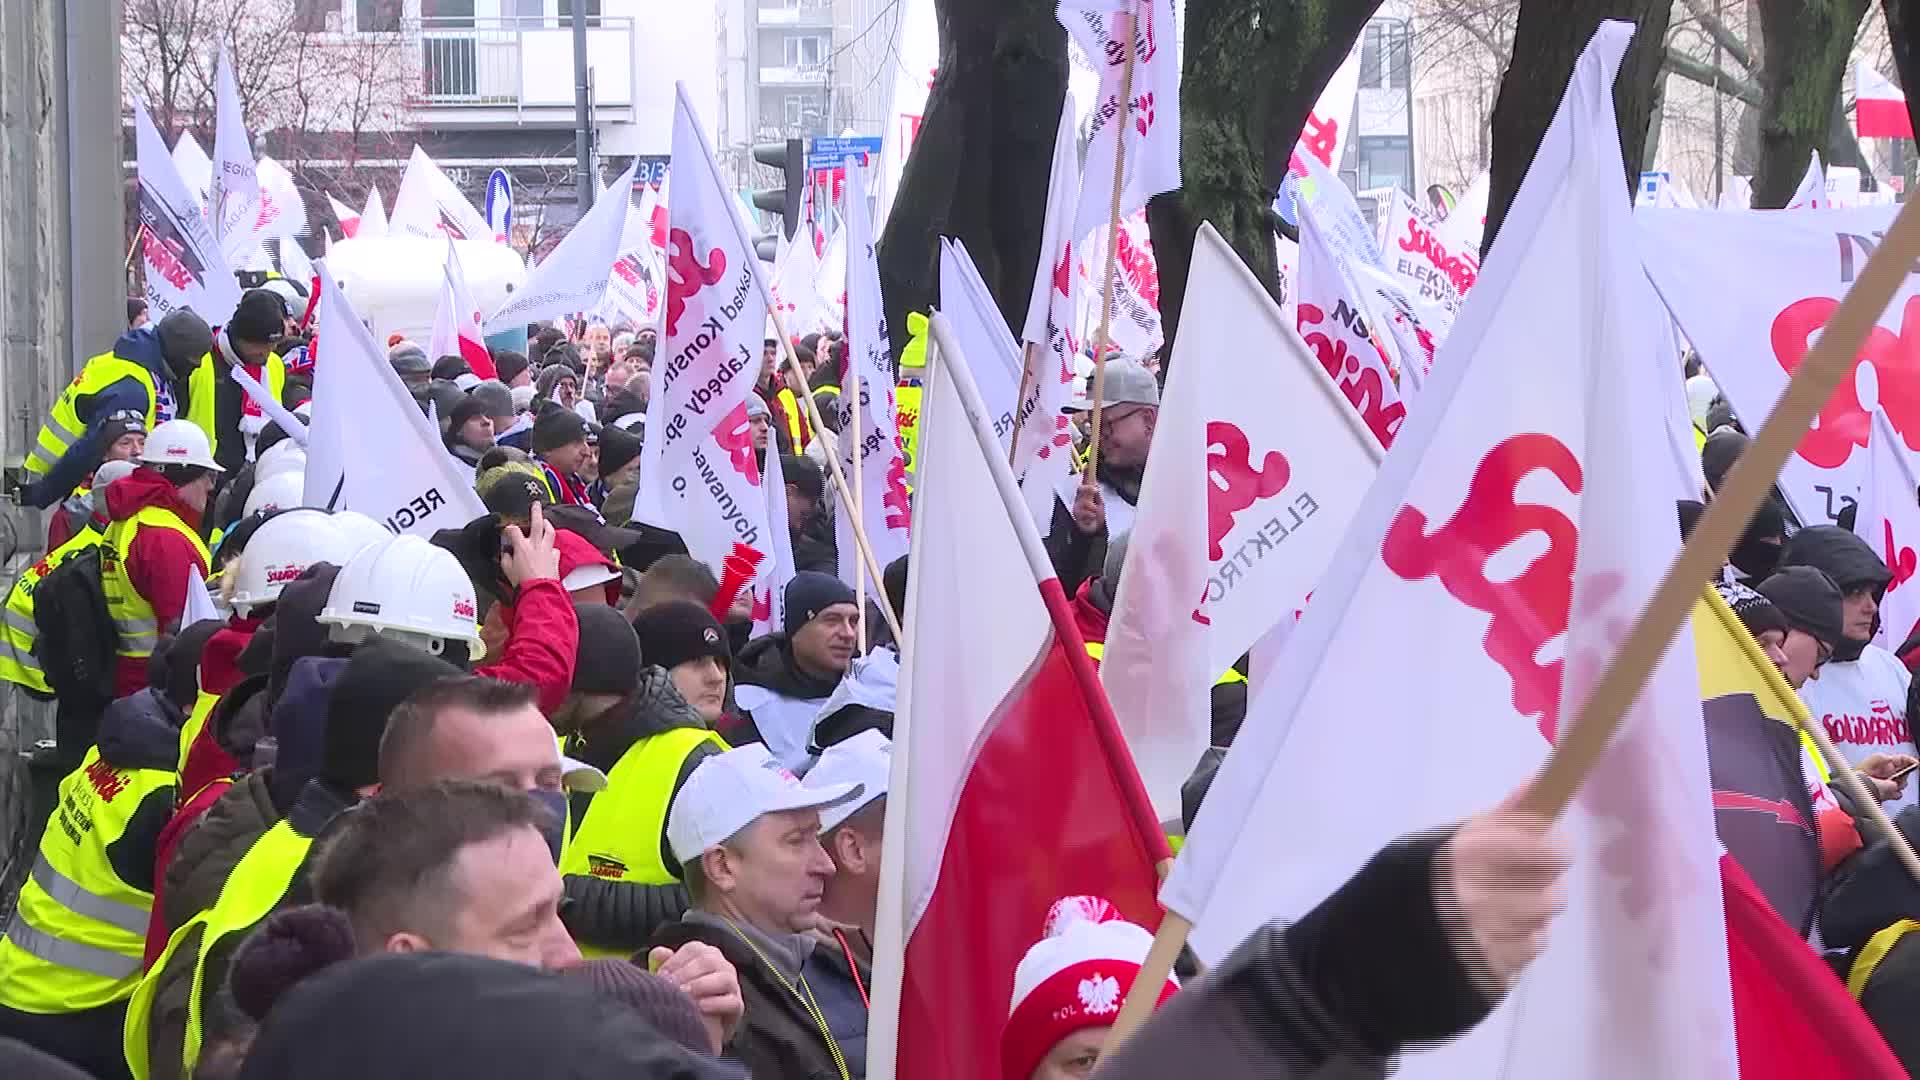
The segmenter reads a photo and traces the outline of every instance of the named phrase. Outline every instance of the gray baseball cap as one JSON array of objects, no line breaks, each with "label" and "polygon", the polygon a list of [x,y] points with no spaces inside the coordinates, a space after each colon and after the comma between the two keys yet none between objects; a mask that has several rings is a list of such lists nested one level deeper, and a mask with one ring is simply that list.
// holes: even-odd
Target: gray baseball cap
[{"label": "gray baseball cap", "polygon": [[1157,407],[1160,402],[1160,387],[1154,375],[1144,365],[1129,359],[1113,358],[1106,361],[1104,379],[1101,388],[1101,403],[1103,408],[1127,404]]}]

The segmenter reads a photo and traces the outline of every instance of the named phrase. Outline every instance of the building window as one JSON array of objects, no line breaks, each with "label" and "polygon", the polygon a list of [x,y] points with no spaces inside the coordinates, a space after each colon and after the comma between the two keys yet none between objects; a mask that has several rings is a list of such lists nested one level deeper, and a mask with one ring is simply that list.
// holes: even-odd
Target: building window
[{"label": "building window", "polygon": [[804,123],[807,101],[806,95],[789,94],[784,96],[783,103],[784,110],[783,121],[787,127],[799,127]]},{"label": "building window", "polygon": [[817,35],[797,35],[784,38],[785,67],[814,67],[824,62],[825,40]]},{"label": "building window", "polygon": [[1405,22],[1376,20],[1368,23],[1363,34],[1359,85],[1364,88],[1387,89],[1404,89],[1409,85],[1410,59],[1408,26]]},{"label": "building window", "polygon": [[[599,27],[602,11],[602,0],[583,0],[584,6],[583,11],[586,17],[587,26]],[[572,8],[573,0],[558,0],[558,16],[562,24],[568,24],[572,16]]]},{"label": "building window", "polygon": [[339,0],[295,0],[292,11],[294,31],[300,33],[338,32],[343,9]]},{"label": "building window", "polygon": [[1410,140],[1404,135],[1380,136],[1362,136],[1356,138],[1358,182],[1357,190],[1369,190],[1377,188],[1400,187],[1409,191],[1413,190]]},{"label": "building window", "polygon": [[356,12],[355,30],[362,33],[394,33],[400,30],[404,5],[402,0],[355,0]]}]

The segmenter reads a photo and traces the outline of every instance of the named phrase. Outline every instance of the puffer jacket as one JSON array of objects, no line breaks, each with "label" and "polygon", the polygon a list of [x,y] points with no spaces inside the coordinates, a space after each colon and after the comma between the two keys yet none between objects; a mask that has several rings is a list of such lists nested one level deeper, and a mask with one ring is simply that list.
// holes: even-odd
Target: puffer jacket
[{"label": "puffer jacket", "polygon": [[512,605],[500,605],[509,636],[499,662],[474,669],[474,674],[533,686],[538,692],[540,709],[549,716],[560,709],[570,692],[578,646],[578,623],[570,596],[558,580],[535,580],[522,586]]},{"label": "puffer jacket", "polygon": [[[682,884],[651,885],[572,874],[563,877],[566,897],[563,920],[576,939],[602,948],[634,951],[643,947],[662,926],[677,919],[688,909],[688,893]],[[705,729],[701,714],[684,700],[664,669],[651,665],[643,670],[637,690],[611,709],[583,725],[581,733],[569,738],[567,754],[609,773],[631,747],[642,740],[674,729]],[[675,779],[672,796],[676,796],[698,763],[720,750],[708,743],[689,752]],[[577,792],[570,800],[569,813],[577,830],[596,795]],[[657,839],[665,866],[679,868],[663,832]]]}]

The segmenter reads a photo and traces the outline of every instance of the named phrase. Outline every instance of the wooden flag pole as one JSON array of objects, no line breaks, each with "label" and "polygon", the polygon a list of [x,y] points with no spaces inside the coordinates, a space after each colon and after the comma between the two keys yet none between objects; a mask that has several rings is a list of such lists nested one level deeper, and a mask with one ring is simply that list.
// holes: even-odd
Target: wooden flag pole
[{"label": "wooden flag pole", "polygon": [[[803,388],[808,385],[780,313],[770,307],[769,314],[774,321],[791,377]],[[852,521],[852,532],[861,558],[868,572],[876,583],[884,579],[865,533],[862,521],[856,516]],[[852,506],[854,497],[839,462],[837,452],[826,455],[830,478],[834,485],[843,506]],[[897,644],[905,642],[899,618],[883,590],[877,597],[877,605]],[[815,432],[828,432],[811,391],[794,394],[802,402]]]},{"label": "wooden flag pole", "polygon": [[1117,239],[1124,182],[1125,138],[1136,56],[1135,21],[1129,12],[1115,13],[1126,41],[1124,56],[1119,108],[1115,122],[1115,158],[1106,251],[1101,317],[1096,334],[1090,427],[1090,450],[1084,474],[1085,482],[1093,482],[1099,461],[1106,357],[1110,340],[1111,318],[1114,300],[1113,284],[1117,258]]},{"label": "wooden flag pole", "polygon": [[1033,391],[1036,378],[1037,348],[1033,342],[1024,342],[1022,378],[1017,398],[1009,454],[1009,464],[1016,468],[1021,431],[1024,426],[1022,414],[1028,395]]},{"label": "wooden flag pole", "polygon": [[1907,839],[1887,818],[1878,798],[1870,791],[1855,769],[1838,751],[1820,722],[1810,717],[1800,726],[1812,739],[1836,780],[1846,791],[1848,795],[1888,840],[1896,855],[1916,883],[1920,883],[1920,859]]},{"label": "wooden flag pole", "polygon": [[[851,483],[853,521],[864,524],[863,503],[863,468],[864,448],[859,444],[862,425],[861,399],[865,388],[865,377],[856,370],[852,350],[852,343],[849,338],[847,354],[847,369],[842,378],[843,384],[850,381],[853,385],[843,387],[843,393],[847,394],[851,410],[849,424],[855,444],[852,460],[853,473]],[[855,590],[856,609],[862,615],[858,622],[858,637],[861,654],[866,653],[869,643],[865,618],[867,573],[856,573]],[[880,577],[876,573],[874,577],[877,583]],[[853,375],[850,380],[846,378],[847,373]]]},{"label": "wooden flag pole", "polygon": [[1794,373],[1767,420],[1735,464],[1631,630],[1570,725],[1563,727],[1544,767],[1522,799],[1522,808],[1553,818],[1561,816],[1607,748],[1653,668],[1691,614],[1701,583],[1715,577],[1791,454],[1842,378],[1850,373],[1859,350],[1920,255],[1920,214],[1912,202],[1904,206],[1869,262]]},{"label": "wooden flag pole", "polygon": [[133,259],[144,231],[144,222],[137,223],[135,233],[124,261],[123,273],[130,272]]},{"label": "wooden flag pole", "polygon": [[[1840,380],[1852,370],[1852,361],[1920,255],[1920,215],[1911,201],[1905,206],[1793,376],[1764,425],[1739,458],[1583,707],[1550,751],[1547,763],[1522,797],[1522,808],[1558,819],[1599,760],[1656,663],[1691,614],[1701,583],[1714,577],[1801,438]],[[1109,1034],[1109,1052],[1144,1022],[1193,926],[1184,916],[1169,910]],[[1920,881],[1920,862],[1855,775],[1843,775],[1840,781],[1890,837],[1902,861]],[[1808,724],[1808,733],[1841,774],[1851,774],[1818,724]]]}]

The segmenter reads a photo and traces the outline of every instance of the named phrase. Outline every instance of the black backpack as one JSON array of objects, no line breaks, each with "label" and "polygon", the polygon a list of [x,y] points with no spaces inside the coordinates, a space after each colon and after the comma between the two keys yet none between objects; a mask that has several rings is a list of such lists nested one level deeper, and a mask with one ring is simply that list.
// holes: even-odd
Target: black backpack
[{"label": "black backpack", "polygon": [[34,595],[34,618],[37,634],[34,650],[51,691],[67,706],[95,702],[102,705],[112,700],[119,636],[109,610],[103,583],[100,545],[80,549],[46,574],[37,584]]}]

